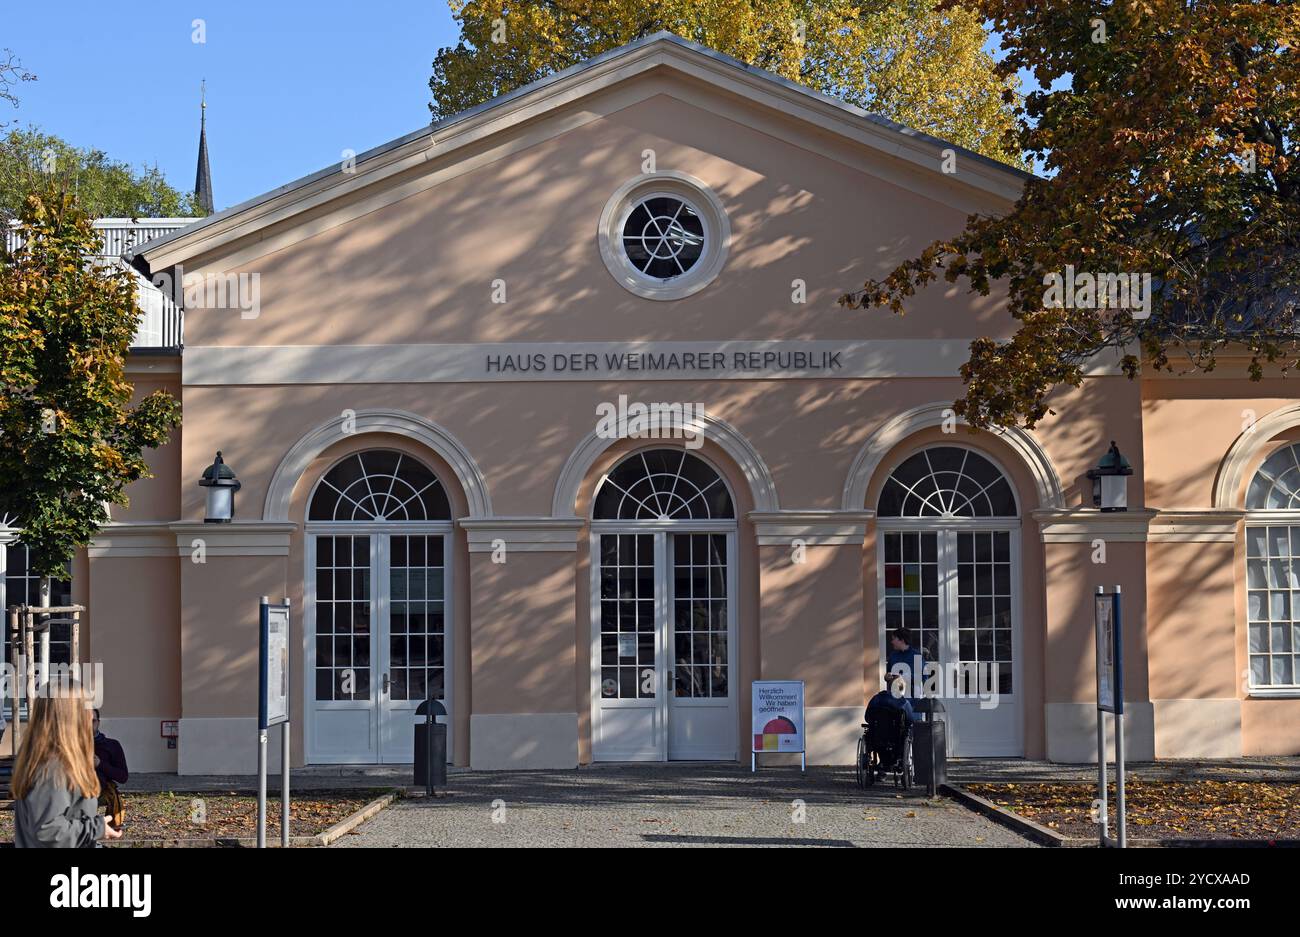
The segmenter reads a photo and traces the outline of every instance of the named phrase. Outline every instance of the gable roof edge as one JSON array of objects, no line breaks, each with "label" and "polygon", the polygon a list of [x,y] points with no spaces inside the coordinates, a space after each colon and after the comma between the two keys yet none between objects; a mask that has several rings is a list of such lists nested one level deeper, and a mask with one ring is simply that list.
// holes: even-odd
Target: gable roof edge
[{"label": "gable roof edge", "polygon": [[768,96],[806,112],[792,116],[921,168],[938,172],[943,150],[952,149],[968,168],[964,174],[945,178],[1012,201],[1032,175],[955,144],[906,127],[835,98],[669,33],[660,32],[601,54],[357,155],[349,172],[340,161],[137,247],[132,263],[143,272],[165,268],[255,234],[260,228],[312,209],[359,188],[368,186],[520,122],[536,118],[565,104],[652,69],[667,66],[697,78],[708,77],[728,90],[756,98]]}]

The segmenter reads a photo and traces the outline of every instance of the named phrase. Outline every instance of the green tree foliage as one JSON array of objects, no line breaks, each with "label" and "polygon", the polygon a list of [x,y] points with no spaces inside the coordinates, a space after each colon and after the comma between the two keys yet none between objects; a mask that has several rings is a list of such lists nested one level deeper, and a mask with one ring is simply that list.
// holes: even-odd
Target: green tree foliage
[{"label": "green tree foliage", "polygon": [[977,14],[962,7],[941,8],[931,0],[559,0],[448,0],[461,31],[459,45],[438,51],[430,86],[434,100],[430,107],[435,120],[445,118],[540,78],[663,29],[756,66],[843,99],[869,111],[1018,166],[1021,155],[1006,136],[1012,127],[1013,79],[998,74],[985,47],[989,38]]},{"label": "green tree foliage", "polygon": [[[1007,55],[999,65],[1006,77],[1025,69],[1038,84],[1017,110],[1018,146],[1044,165],[1044,177],[1030,181],[1010,212],[997,217],[973,216],[957,237],[934,242],[883,279],[843,298],[846,305],[887,307],[900,314],[917,290],[941,277],[986,295],[998,280],[1007,288],[1007,311],[1019,323],[1011,340],[978,339],[961,373],[967,389],[955,408],[974,426],[1034,424],[1051,412],[1047,398],[1056,387],[1080,385],[1088,359],[1103,352],[1120,355],[1125,371],[1210,371],[1224,350],[1246,352],[1245,374],[1258,381],[1270,364],[1284,373],[1300,360],[1300,3],[1227,0],[1116,0],[1088,5],[1069,0],[965,0],[1001,36]],[[1066,277],[1068,267],[1090,274],[1149,275],[1153,288],[1149,310],[1054,302],[1050,277]]]},{"label": "green tree foliage", "polygon": [[148,475],[143,451],[163,444],[180,421],[180,405],[167,391],[156,391],[131,406],[133,390],[125,375],[125,360],[139,317],[133,276],[121,266],[93,261],[101,245],[90,217],[71,194],[50,185],[25,200],[18,224],[19,247],[9,253],[0,246],[0,514],[23,531],[34,571],[43,576],[59,576],[77,547],[85,547],[108,518],[107,504],[126,505],[125,486]]},{"label": "green tree foliage", "polygon": [[113,217],[198,217],[204,214],[190,193],[178,191],[169,184],[157,167],[136,169],[125,163],[111,159],[103,151],[77,148],[58,137],[35,130],[16,128],[0,139],[0,218],[13,218],[19,214],[28,195],[41,191],[53,179],[62,188],[74,194],[80,207],[94,218]]}]

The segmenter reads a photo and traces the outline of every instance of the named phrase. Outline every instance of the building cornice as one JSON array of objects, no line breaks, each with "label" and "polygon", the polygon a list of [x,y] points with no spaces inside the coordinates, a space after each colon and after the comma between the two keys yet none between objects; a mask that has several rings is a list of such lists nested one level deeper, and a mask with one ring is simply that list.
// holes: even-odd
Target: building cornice
[{"label": "building cornice", "polygon": [[1148,509],[1106,513],[1094,508],[1068,508],[1064,509],[1043,509],[1032,511],[1031,515],[1039,526],[1041,539],[1045,543],[1089,543],[1097,539],[1109,542],[1143,542],[1147,540],[1149,525],[1158,512]]},{"label": "building cornice", "polygon": [[127,375],[137,377],[148,375],[165,375],[172,374],[179,375],[181,371],[181,356],[176,352],[168,353],[132,352],[126,357],[125,371]]},{"label": "building cornice", "polygon": [[295,523],[254,521],[237,521],[227,524],[211,524],[200,522],[182,522],[170,525],[176,555],[190,557],[200,548],[209,556],[288,556],[292,534],[299,528]]},{"label": "building cornice", "polygon": [[576,552],[579,533],[584,526],[584,521],[577,517],[523,516],[503,516],[487,518],[465,517],[456,522],[466,533],[469,553],[490,553],[503,546],[507,552]]},{"label": "building cornice", "polygon": [[875,515],[875,511],[865,510],[852,511],[842,510],[778,510],[778,511],[750,511],[746,516],[754,525],[758,546],[789,546],[794,540],[802,540],[807,546],[861,545],[865,538],[868,523]]},{"label": "building cornice", "polygon": [[176,557],[176,540],[169,523],[107,523],[96,533],[87,550],[89,558],[154,557]]},{"label": "building cornice", "polygon": [[1118,512],[1102,512],[1095,509],[1075,508],[1062,511],[1040,510],[1031,513],[1039,525],[1042,540],[1046,543],[1087,542],[1099,539],[1111,542],[1180,542],[1231,543],[1235,541],[1238,523],[1245,515],[1243,511],[1228,509],[1147,509]]},{"label": "building cornice", "polygon": [[1233,509],[1160,509],[1150,525],[1148,537],[1150,542],[1186,542],[1235,543],[1239,521],[1245,516],[1245,512]]}]

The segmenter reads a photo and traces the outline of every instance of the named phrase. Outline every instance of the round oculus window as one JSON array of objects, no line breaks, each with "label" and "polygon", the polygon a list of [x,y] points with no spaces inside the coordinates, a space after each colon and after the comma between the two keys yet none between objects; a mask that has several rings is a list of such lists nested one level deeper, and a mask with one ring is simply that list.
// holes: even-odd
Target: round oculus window
[{"label": "round oculus window", "polygon": [[699,291],[716,277],[726,258],[730,235],[729,223],[718,199],[700,181],[680,172],[661,172],[634,177],[611,196],[603,211],[598,234],[602,257],[612,276],[629,291],[646,298],[658,300],[680,299]]},{"label": "round oculus window", "polygon": [[622,228],[622,244],[624,253],[632,267],[648,278],[665,281],[681,276],[696,266],[705,253],[706,235],[704,224],[697,209],[686,200],[672,195],[653,195],[636,202]]}]

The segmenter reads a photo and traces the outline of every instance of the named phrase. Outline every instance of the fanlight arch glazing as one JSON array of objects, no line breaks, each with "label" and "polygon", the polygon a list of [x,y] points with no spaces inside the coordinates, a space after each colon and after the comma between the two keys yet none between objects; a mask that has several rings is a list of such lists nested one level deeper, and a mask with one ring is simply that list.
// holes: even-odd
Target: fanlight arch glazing
[{"label": "fanlight arch glazing", "polygon": [[718,472],[704,460],[681,449],[657,449],[634,453],[623,460],[603,479],[595,498],[593,518],[599,520],[701,520],[734,519],[735,515],[731,494]]},{"label": "fanlight arch glazing", "polygon": [[374,522],[379,521],[442,521],[451,519],[450,504],[445,490],[436,475],[416,458],[395,450],[375,449],[355,453],[340,460],[323,476],[312,497],[308,513],[308,521]]},{"label": "fanlight arch glazing", "polygon": [[891,474],[882,488],[877,509],[878,517],[910,517],[959,518],[1014,517],[1018,514],[1015,496],[1010,484],[999,468],[986,458],[973,450],[955,446],[939,446],[921,450],[903,461]]},{"label": "fanlight arch glazing", "polygon": [[1263,462],[1257,471],[1247,491],[1245,507],[1249,510],[1300,510],[1300,442],[1283,447],[1276,451]]}]

